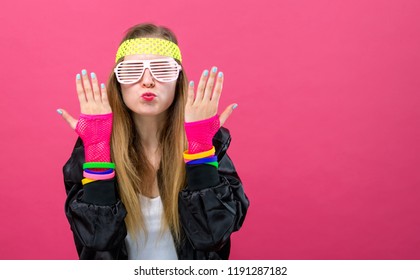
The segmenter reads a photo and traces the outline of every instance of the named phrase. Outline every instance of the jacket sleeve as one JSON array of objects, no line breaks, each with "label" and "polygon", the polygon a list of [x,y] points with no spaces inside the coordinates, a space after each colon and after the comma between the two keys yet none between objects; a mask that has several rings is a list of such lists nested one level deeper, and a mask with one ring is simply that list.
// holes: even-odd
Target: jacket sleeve
[{"label": "jacket sleeve", "polygon": [[63,168],[64,180],[67,196],[65,207],[65,212],[72,230],[77,251],[80,259],[127,259],[127,252],[125,243],[126,229],[124,219],[126,215],[126,211],[116,191],[116,183],[114,179],[101,181],[96,181],[88,184],[83,187],[81,183],[82,175],[82,167],[84,160],[84,153],[83,144],[80,138],[76,142],[75,147],[70,158]]},{"label": "jacket sleeve", "polygon": [[218,132],[213,140],[219,162],[219,166],[218,170],[212,166],[206,164],[186,166],[187,178],[187,187],[180,193],[179,202],[180,219],[185,233],[190,242],[195,249],[203,251],[219,251],[230,239],[230,235],[235,231],[240,229],[244,221],[249,205],[249,201],[243,190],[242,183],[231,160],[226,152],[231,140],[228,130],[222,127]]}]

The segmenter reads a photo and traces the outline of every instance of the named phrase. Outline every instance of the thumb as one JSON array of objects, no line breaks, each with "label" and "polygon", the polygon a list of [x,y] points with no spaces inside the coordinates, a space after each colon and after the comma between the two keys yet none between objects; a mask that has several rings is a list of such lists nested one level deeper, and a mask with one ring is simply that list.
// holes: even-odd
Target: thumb
[{"label": "thumb", "polygon": [[63,109],[57,109],[57,113],[61,115],[62,117],[69,125],[73,130],[75,129],[78,121],[72,117],[68,112]]},{"label": "thumb", "polygon": [[231,114],[232,114],[233,110],[239,105],[235,103],[230,105],[229,105],[220,116],[220,126],[224,126],[223,125]]}]

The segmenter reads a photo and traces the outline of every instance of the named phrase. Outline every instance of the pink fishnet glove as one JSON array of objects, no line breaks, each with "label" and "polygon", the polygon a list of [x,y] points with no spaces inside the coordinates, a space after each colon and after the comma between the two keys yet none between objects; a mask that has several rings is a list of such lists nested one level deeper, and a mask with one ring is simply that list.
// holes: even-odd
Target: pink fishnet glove
[{"label": "pink fishnet glove", "polygon": [[92,115],[80,114],[78,122],[75,129],[76,133],[80,136],[83,141],[84,146],[85,150],[85,162],[110,162],[110,141],[112,129],[112,113],[108,113],[110,114]]},{"label": "pink fishnet glove", "polygon": [[185,129],[188,142],[188,153],[193,154],[203,152],[212,149],[213,143],[212,145],[212,140],[214,136],[220,127],[220,122],[219,117],[220,116],[216,115],[211,118],[194,122],[184,122]]}]

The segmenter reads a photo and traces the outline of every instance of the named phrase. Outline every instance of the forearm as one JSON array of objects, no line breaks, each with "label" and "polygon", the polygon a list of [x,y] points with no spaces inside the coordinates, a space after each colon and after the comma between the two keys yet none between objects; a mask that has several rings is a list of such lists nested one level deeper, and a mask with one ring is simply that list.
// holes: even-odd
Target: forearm
[{"label": "forearm", "polygon": [[98,181],[90,184],[82,188],[76,184],[68,195],[65,208],[67,218],[71,226],[80,258],[92,258],[87,256],[93,256],[95,251],[101,252],[112,251],[116,252],[116,248],[122,248],[127,233],[124,220],[126,215],[126,211],[122,202],[111,192],[115,189],[109,185],[114,183],[110,181]]},{"label": "forearm", "polygon": [[125,242],[126,230],[124,220],[126,215],[126,211],[117,194],[115,179],[99,181],[93,182],[82,186],[81,182],[82,174],[82,166],[84,162],[84,148],[80,139],[78,139],[71,156],[63,168],[64,180],[66,188],[67,197],[65,207],[65,212],[73,233],[75,243],[80,259],[122,259],[126,258]]},{"label": "forearm", "polygon": [[189,239],[195,248],[206,251],[216,251],[223,247],[228,240],[232,232],[239,230],[243,223],[249,206],[249,202],[244,192],[242,184],[230,159],[227,154],[224,154],[220,162],[220,167],[217,171],[213,166],[199,165],[192,167],[187,167],[187,178],[188,186],[180,194],[179,202],[182,224]]}]

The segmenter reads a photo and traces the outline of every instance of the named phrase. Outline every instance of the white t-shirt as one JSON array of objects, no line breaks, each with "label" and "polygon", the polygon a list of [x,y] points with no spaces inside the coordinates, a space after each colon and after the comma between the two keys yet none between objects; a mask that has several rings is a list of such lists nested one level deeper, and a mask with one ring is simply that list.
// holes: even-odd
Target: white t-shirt
[{"label": "white t-shirt", "polygon": [[174,260],[178,259],[172,235],[168,227],[164,232],[162,236],[161,231],[162,223],[163,205],[160,196],[153,198],[149,198],[142,195],[139,196],[142,213],[143,213],[144,221],[148,234],[147,241],[143,233],[137,236],[137,240],[133,240],[129,234],[127,234],[126,241],[128,253],[128,259],[133,260]]}]

